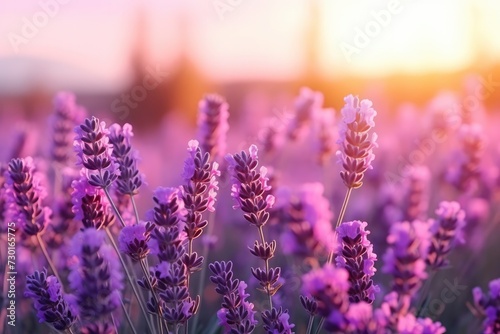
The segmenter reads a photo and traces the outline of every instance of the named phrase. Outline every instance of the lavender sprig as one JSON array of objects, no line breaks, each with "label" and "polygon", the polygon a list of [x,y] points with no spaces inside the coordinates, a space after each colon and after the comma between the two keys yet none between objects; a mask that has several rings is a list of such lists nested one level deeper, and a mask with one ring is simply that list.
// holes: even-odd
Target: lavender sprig
[{"label": "lavender sprig", "polygon": [[368,223],[359,221],[344,222],[337,228],[338,238],[338,254],[336,258],[337,267],[346,269],[349,273],[349,280],[350,284],[349,293],[349,298],[351,303],[357,303],[361,301],[372,303],[375,298],[375,293],[380,290],[378,286],[374,284],[372,278],[376,271],[374,265],[377,257],[373,250],[373,246],[366,236],[371,233],[365,229]]},{"label": "lavender sprig", "polygon": [[483,333],[491,334],[500,332],[500,279],[495,279],[489,282],[489,290],[487,293],[483,293],[479,287],[475,287],[473,290],[473,295],[475,306],[481,313],[481,315],[485,317],[483,324]]},{"label": "lavender sprig", "polygon": [[45,322],[49,324],[55,329],[61,331],[69,330],[72,334],[71,328],[77,319],[76,315],[73,311],[63,295],[61,284],[55,276],[51,275],[48,276],[45,269],[40,272],[36,271],[31,275],[27,276],[25,296],[31,298],[34,303],[34,307],[37,312],[37,316],[40,323]]},{"label": "lavender sprig", "polygon": [[460,208],[460,204],[456,202],[452,202],[442,201],[436,211],[438,218],[432,222],[431,229],[432,237],[428,255],[426,261],[429,266],[435,270],[448,266],[449,261],[445,258],[455,244],[459,243],[463,244],[464,242],[463,230],[465,227],[465,212]]},{"label": "lavender sprig", "polygon": [[217,261],[208,265],[213,275],[209,277],[213,283],[217,285],[215,289],[217,293],[223,296],[222,308],[217,313],[221,325],[223,326],[225,333],[232,333],[249,334],[253,332],[257,323],[255,316],[254,305],[246,300],[249,295],[245,291],[247,286],[245,282],[237,279],[233,279],[232,262]]},{"label": "lavender sprig", "polygon": [[314,91],[306,87],[301,87],[299,96],[296,98],[294,108],[294,114],[292,119],[288,126],[288,137],[293,140],[297,140],[303,137],[307,126],[310,124],[315,112],[322,107],[324,98],[321,92]]},{"label": "lavender sprig", "polygon": [[229,106],[223,97],[216,94],[208,94],[199,102],[198,113],[198,136],[202,152],[208,153],[214,162],[225,155],[226,147],[226,135],[229,128],[228,120],[229,114],[228,110]]}]

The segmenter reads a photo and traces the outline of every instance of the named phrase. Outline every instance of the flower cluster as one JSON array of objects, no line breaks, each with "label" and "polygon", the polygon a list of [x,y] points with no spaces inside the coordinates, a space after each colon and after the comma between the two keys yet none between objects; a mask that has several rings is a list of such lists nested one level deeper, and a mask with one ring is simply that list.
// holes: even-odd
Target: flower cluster
[{"label": "flower cluster", "polygon": [[52,212],[50,208],[43,205],[43,200],[46,196],[45,188],[42,187],[40,174],[36,173],[32,157],[22,159],[12,159],[9,164],[6,173],[6,193],[7,197],[6,201],[7,207],[6,220],[15,222],[17,226],[20,226],[22,230],[26,235],[31,236],[42,233],[46,227],[50,222],[50,217]]},{"label": "flower cluster", "polygon": [[372,278],[376,270],[374,266],[377,259],[376,255],[373,251],[373,246],[366,236],[371,233],[366,230],[367,223],[359,221],[343,222],[337,229],[338,239],[338,254],[336,258],[337,267],[344,268],[348,271],[350,284],[349,295],[350,302],[355,303],[362,301],[369,303],[373,302],[375,298],[375,293],[379,291],[378,286],[374,285]]},{"label": "flower cluster", "polygon": [[156,226],[150,222],[140,222],[137,224],[123,227],[120,232],[118,240],[119,250],[123,253],[131,257],[135,261],[139,261],[142,259],[146,258],[150,251],[150,248],[148,244],[151,238],[151,233]]},{"label": "flower cluster", "polygon": [[431,237],[427,223],[416,220],[412,222],[397,222],[392,225],[387,240],[389,247],[385,253],[383,271],[393,276],[393,290],[399,294],[405,296],[412,296],[417,292],[421,285],[423,280],[427,277],[425,261],[427,257]]},{"label": "flower cluster", "polygon": [[88,228],[79,232],[73,237],[72,244],[75,261],[72,266],[71,271],[68,277],[69,283],[75,297],[75,304],[78,314],[84,323],[84,327],[87,324],[105,323],[112,324],[111,315],[119,306],[121,302],[121,292],[123,288],[122,281],[123,277],[116,254],[112,248],[105,243],[105,232],[93,228]]},{"label": "flower cluster", "polygon": [[25,296],[33,299],[39,322],[45,322],[49,324],[55,329],[59,331],[64,331],[71,328],[76,321],[76,315],[71,308],[63,295],[61,284],[54,275],[47,275],[45,268],[42,272],[36,271],[31,275],[28,275],[26,279],[26,287]]},{"label": "flower cluster", "polygon": [[309,125],[313,119],[314,113],[322,107],[324,98],[322,93],[314,91],[306,87],[302,87],[300,91],[300,95],[296,98],[294,108],[294,112],[293,117],[289,125],[288,133],[289,139],[296,140],[302,138],[306,129],[307,125]]},{"label": "flower cluster", "polygon": [[247,284],[243,281],[237,279],[233,279],[232,262],[226,262],[222,261],[209,264],[209,268],[212,273],[210,279],[216,286],[215,290],[219,294],[223,296],[222,308],[217,313],[220,323],[224,328],[226,333],[235,333],[248,334],[253,332],[256,327],[257,321],[255,317],[254,305],[246,300],[249,295],[245,291]]},{"label": "flower cluster", "polygon": [[90,185],[105,189],[109,187],[117,178],[119,174],[119,167],[112,157],[113,147],[109,142],[109,131],[106,127],[105,123],[94,117],[87,119],[79,126],[74,129],[77,135],[73,145],[78,158],[77,165],[84,167],[85,174],[89,181]]},{"label": "flower cluster", "polygon": [[335,132],[335,111],[331,108],[325,108],[317,111],[314,116],[317,127],[316,131],[318,136],[317,150],[318,152],[318,161],[320,165],[326,165],[328,162],[334,151],[336,135]]},{"label": "flower cluster", "polygon": [[76,100],[75,95],[69,92],[59,92],[54,99],[54,112],[51,120],[52,132],[52,139],[51,156],[53,160],[64,166],[68,164],[72,157],[72,146],[74,135],[73,130],[83,119],[86,113],[84,109],[76,104]]},{"label": "flower cluster", "polygon": [[444,201],[440,203],[439,207],[436,211],[438,218],[432,222],[430,229],[432,234],[432,239],[427,258],[427,264],[433,269],[445,267],[449,264],[446,256],[454,245],[458,243],[464,244],[463,230],[465,227],[465,212],[460,208],[460,204],[456,202],[450,202]]},{"label": "flower cluster", "polygon": [[485,317],[483,324],[483,333],[488,334],[498,333],[500,330],[500,279],[496,279],[489,282],[489,289],[488,293],[483,293],[479,287],[474,287],[473,292],[474,302],[476,307]]},{"label": "flower cluster", "polygon": [[338,160],[344,169],[340,174],[345,185],[349,188],[357,188],[361,187],[365,171],[372,168],[371,164],[375,157],[372,151],[374,147],[378,146],[376,142],[378,136],[374,133],[370,135],[370,130],[375,126],[374,119],[377,113],[372,107],[372,102],[366,99],[359,101],[359,98],[351,95],[344,98],[346,105],[341,109],[342,121],[339,125],[339,137],[337,141],[341,149],[337,151]]},{"label": "flower cluster", "polygon": [[403,187],[405,192],[403,196],[402,215],[401,220],[412,221],[416,219],[423,219],[427,213],[429,198],[428,192],[430,180],[430,170],[425,166],[420,166],[416,165],[407,168],[404,173],[404,178]]},{"label": "flower cluster", "polygon": [[229,106],[223,97],[216,94],[208,94],[199,103],[198,120],[199,138],[201,145],[202,152],[208,153],[213,160],[217,160],[219,158],[224,156],[226,149],[226,134],[229,128],[228,120],[229,114],[228,110]]}]

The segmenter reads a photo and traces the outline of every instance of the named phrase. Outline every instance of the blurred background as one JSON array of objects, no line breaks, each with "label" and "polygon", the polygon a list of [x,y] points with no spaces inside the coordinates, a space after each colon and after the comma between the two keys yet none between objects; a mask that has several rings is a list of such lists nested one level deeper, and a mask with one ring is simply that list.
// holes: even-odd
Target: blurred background
[{"label": "blurred background", "polygon": [[[269,105],[249,106],[250,96],[257,96],[277,107],[286,97],[296,95],[299,87],[305,85],[325,93],[325,106],[340,107],[344,95],[351,93],[371,98],[384,96],[388,111],[402,101],[425,102],[441,89],[463,89],[463,78],[471,73],[500,80],[500,39],[497,34],[500,29],[500,2],[492,0],[446,0],[438,1],[386,0],[382,1],[290,0],[265,1],[261,0],[147,1],[128,1],[30,0],[22,1],[2,0],[0,7],[0,113],[17,112],[27,116],[39,112],[50,112],[53,93],[61,89],[74,91],[83,105],[92,113],[106,113],[108,118],[131,122],[136,126],[152,126],[168,112],[178,112],[190,122],[194,121],[198,100],[207,92],[217,92],[227,97],[233,115],[237,115],[245,108],[264,108]],[[125,107],[125,99],[112,103],[124,94],[131,94],[134,86],[141,86],[154,68],[158,85]],[[500,94],[497,90],[484,102],[490,106]],[[145,91],[137,88],[136,96]]]}]

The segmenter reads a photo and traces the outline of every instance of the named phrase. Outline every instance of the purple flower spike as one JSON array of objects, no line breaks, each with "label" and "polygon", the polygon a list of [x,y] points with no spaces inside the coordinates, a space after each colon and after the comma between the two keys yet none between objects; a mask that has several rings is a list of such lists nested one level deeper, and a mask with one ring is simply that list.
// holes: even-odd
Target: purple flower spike
[{"label": "purple flower spike", "polygon": [[109,142],[113,145],[112,156],[119,167],[120,174],[117,179],[116,184],[116,188],[121,195],[136,195],[140,187],[143,183],[143,175],[139,173],[137,166],[138,160],[138,155],[137,151],[132,149],[131,142],[131,138],[133,137],[132,126],[127,123],[122,127],[116,123],[109,126]]},{"label": "purple flower spike", "polygon": [[109,132],[104,123],[99,121],[96,117],[88,118],[81,125],[75,128],[77,135],[73,145],[78,158],[77,165],[85,167],[85,172],[90,184],[96,187],[105,188],[109,187],[117,178],[119,174],[119,168],[118,164],[114,162],[112,157],[113,147],[109,142],[108,136]]},{"label": "purple flower spike", "polygon": [[72,145],[74,137],[73,130],[84,118],[86,113],[84,109],[76,104],[74,94],[67,92],[59,92],[54,99],[54,112],[51,120],[52,130],[52,139],[51,156],[53,160],[58,162],[63,165],[66,165],[72,155]]},{"label": "purple flower spike", "polygon": [[405,191],[403,207],[403,220],[410,221],[417,219],[423,219],[427,213],[429,198],[429,193],[430,172],[427,166],[412,166],[404,171],[404,182],[403,187]]},{"label": "purple flower spike", "polygon": [[229,106],[223,97],[216,94],[208,94],[199,102],[198,121],[199,138],[201,145],[202,151],[210,154],[211,160],[217,160],[225,155],[226,148],[226,135],[229,128],[228,120],[229,114],[228,110]]},{"label": "purple flower spike", "polygon": [[6,202],[7,206],[6,221],[13,221],[17,223],[16,225],[21,227],[23,232],[27,235],[32,236],[43,232],[47,224],[50,223],[51,209],[41,204],[47,193],[41,184],[40,174],[36,173],[32,157],[28,157],[24,159],[12,159],[9,164],[5,175],[6,179],[6,193],[7,197]]},{"label": "purple flower spike", "polygon": [[345,333],[354,334],[364,333],[365,334],[385,334],[389,332],[384,321],[383,317],[376,313],[374,314],[372,305],[368,303],[362,301],[358,303],[354,303],[349,305],[349,309],[346,315],[347,320],[348,324]]},{"label": "purple flower spike", "polygon": [[380,290],[378,286],[374,285],[372,278],[376,270],[374,266],[377,257],[373,250],[373,246],[366,236],[371,233],[365,230],[367,223],[359,221],[344,222],[337,228],[338,238],[338,255],[336,258],[337,267],[346,269],[349,273],[349,283],[350,281],[349,295],[350,302],[355,303],[362,301],[369,303],[373,302],[375,298],[375,293]]},{"label": "purple flower spike", "polygon": [[128,226],[123,227],[120,232],[118,239],[119,250],[123,253],[128,255],[135,261],[139,261],[144,258],[149,254],[150,250],[148,243],[151,237],[151,233],[155,227],[153,223],[147,222],[140,222],[139,224]]},{"label": "purple flower spike", "polygon": [[341,111],[343,119],[339,126],[339,138],[337,141],[341,149],[337,151],[338,162],[342,164],[344,170],[340,174],[345,185],[349,188],[359,188],[362,184],[362,180],[367,169],[372,169],[371,164],[375,157],[372,151],[374,147],[378,146],[376,142],[377,138],[376,133],[369,134],[370,130],[375,126],[374,117],[378,114],[372,107],[372,102],[366,99],[359,101],[359,98],[351,95],[344,98],[345,104]]},{"label": "purple flower spike", "polygon": [[326,109],[319,109],[315,116],[315,121],[317,124],[317,128],[318,140],[317,144],[318,150],[318,161],[320,165],[326,165],[329,161],[334,151],[335,144],[336,138],[334,122],[335,124],[335,111],[331,108]]},{"label": "purple flower spike", "polygon": [[384,257],[384,264],[383,271],[390,274],[394,277],[393,288],[398,294],[406,296],[412,296],[417,292],[421,285],[423,280],[427,278],[426,267],[425,261],[427,258],[431,238],[428,223],[416,220],[412,222],[398,222],[392,225],[387,241],[389,246]]},{"label": "purple flower spike", "polygon": [[397,333],[404,334],[442,334],[446,332],[446,329],[442,326],[440,322],[434,322],[429,318],[416,318],[413,314],[409,313],[404,316],[400,318],[397,327]]},{"label": "purple flower spike", "polygon": [[344,268],[336,268],[332,265],[326,265],[322,268],[316,269],[302,276],[303,283],[302,288],[304,295],[313,297],[316,301],[317,305],[317,310],[320,315],[326,318],[325,327],[331,331],[340,331],[344,330],[346,325],[345,316],[349,306],[349,297],[348,292],[350,284],[348,280],[349,274]]},{"label": "purple flower spike", "polygon": [[121,291],[123,288],[122,280],[123,276],[120,270],[120,264],[114,251],[110,246],[104,243],[105,235],[104,231],[89,228],[77,233],[72,240],[73,253],[77,261],[73,265],[68,278],[70,286],[74,293],[76,305],[79,315],[84,322],[93,323],[100,322],[105,323],[109,321],[111,313],[115,311],[120,305]]},{"label": "purple flower spike", "polygon": [[432,240],[427,259],[427,264],[431,266],[431,268],[436,269],[442,268],[448,265],[447,255],[455,244],[462,244],[465,242],[463,232],[466,224],[465,219],[465,212],[460,208],[460,204],[456,202],[452,202],[442,201],[436,211],[438,217],[431,225]]},{"label": "purple flower spike", "polygon": [[292,334],[292,329],[296,326],[289,322],[290,316],[287,310],[283,310],[281,307],[277,309],[273,307],[271,310],[267,310],[262,313],[263,325],[264,330],[268,333],[283,334]]},{"label": "purple flower spike", "polygon": [[229,164],[229,169],[233,183],[231,191],[236,203],[233,208],[241,208],[245,213],[244,217],[248,222],[257,227],[264,226],[269,219],[268,209],[272,208],[274,201],[274,196],[270,195],[265,196],[266,191],[270,190],[270,186],[268,186],[267,169],[262,166],[258,172],[257,168],[258,164],[257,147],[252,144],[249,149],[249,153],[243,151],[239,154],[225,156]]},{"label": "purple flower spike", "polygon": [[489,282],[489,293],[483,293],[479,287],[474,287],[473,292],[474,302],[477,309],[481,311],[486,317],[483,323],[483,333],[492,334],[500,332],[500,279],[496,279]]},{"label": "purple flower spike", "polygon": [[34,307],[37,312],[37,316],[40,323],[45,322],[49,324],[55,329],[59,331],[65,331],[70,328],[76,321],[76,315],[71,309],[67,302],[64,298],[61,285],[55,276],[52,275],[48,276],[45,268],[42,272],[35,271],[31,276],[27,276],[25,296],[31,298],[34,302]]},{"label": "purple flower spike", "polygon": [[322,107],[324,98],[322,93],[314,91],[306,87],[302,87],[300,91],[300,95],[296,98],[295,102],[294,111],[294,116],[289,125],[288,134],[289,138],[293,140],[297,140],[302,138],[308,125],[309,125],[315,112]]},{"label": "purple flower spike", "polygon": [[233,279],[232,262],[219,262],[209,263],[209,268],[213,275],[209,278],[216,286],[216,292],[223,296],[222,308],[217,313],[220,323],[224,329],[224,333],[235,333],[248,334],[253,332],[257,323],[255,316],[254,305],[246,300],[249,295],[245,291],[247,284],[243,281],[237,279]]}]

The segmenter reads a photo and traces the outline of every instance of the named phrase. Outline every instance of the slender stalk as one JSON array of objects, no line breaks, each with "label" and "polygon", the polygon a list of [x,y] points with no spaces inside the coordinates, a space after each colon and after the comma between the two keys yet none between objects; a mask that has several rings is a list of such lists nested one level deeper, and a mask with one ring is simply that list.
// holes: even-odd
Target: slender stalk
[{"label": "slender stalk", "polygon": [[325,320],[326,319],[322,317],[320,320],[320,321],[317,328],[316,329],[315,334],[318,334],[323,326]]},{"label": "slender stalk", "polygon": [[111,197],[107,188],[106,186],[106,188],[102,188],[104,191],[108,200],[108,201],[112,207],[122,227],[125,227],[125,224],[123,219],[119,211]]},{"label": "slender stalk", "polygon": [[[270,307],[271,310],[273,308],[272,297],[269,284],[268,285],[266,288],[268,296]],[[265,240],[262,226],[259,226],[258,228],[261,241],[263,245],[265,244]],[[269,259],[266,259],[265,262],[266,272],[266,276],[269,272]]]},{"label": "slender stalk", "polygon": [[136,298],[147,323],[148,327],[152,334],[153,332],[154,334],[153,328],[151,324],[147,315],[146,309],[142,303],[142,301],[136,288],[129,271],[117,246],[111,233],[107,227],[105,230],[110,241],[118,256],[122,266],[125,272],[127,279],[131,286],[133,290],[134,294]]},{"label": "slender stalk", "polygon": [[430,300],[431,295],[428,295],[429,292],[432,284],[432,282],[435,276],[436,272],[437,271],[433,270],[428,278],[425,282],[423,288],[421,289],[421,293],[418,300],[417,307],[417,316],[420,316],[422,311],[425,304],[426,299]]},{"label": "slender stalk", "polygon": [[73,330],[70,328],[68,328],[68,330],[69,334],[74,334]]},{"label": "slender stalk", "polygon": [[144,260],[145,259],[141,259],[139,262],[142,270],[146,278],[151,292],[156,304],[158,307],[158,324],[160,331],[160,333],[164,333],[163,326],[165,326],[167,333],[169,332],[167,323],[163,323],[164,321],[162,314],[162,311],[159,298],[153,288],[149,276],[148,269]]},{"label": "slender stalk", "polygon": [[311,332],[314,320],[314,316],[311,314],[309,317],[307,328],[306,334],[311,334]]},{"label": "slender stalk", "polygon": [[[348,202],[353,188],[349,187],[344,198],[341,209],[339,213],[338,218],[336,224],[335,230],[338,228],[342,221],[344,217]],[[329,264],[331,264],[333,259],[334,251],[330,251],[327,262]]]},{"label": "slender stalk", "polygon": [[120,302],[124,313],[128,323],[129,323],[131,329],[134,334],[137,334],[136,330],[128,312],[123,302],[123,300],[124,299],[120,298]]},{"label": "slender stalk", "polygon": [[61,287],[63,286],[63,282],[60,277],[57,270],[56,269],[54,264],[50,258],[50,257],[47,251],[45,244],[41,238],[39,234],[36,234],[36,238],[39,244],[40,248],[46,259],[50,267],[56,278],[57,278],[61,285]]},{"label": "slender stalk", "polygon": [[115,329],[116,334],[117,333],[119,332],[117,327],[115,318],[114,317],[113,313],[111,313],[111,318],[113,325]]},{"label": "slender stalk", "polygon": [[133,195],[130,195],[130,197],[132,204],[136,220],[137,225],[139,222],[139,216],[137,206]]}]

